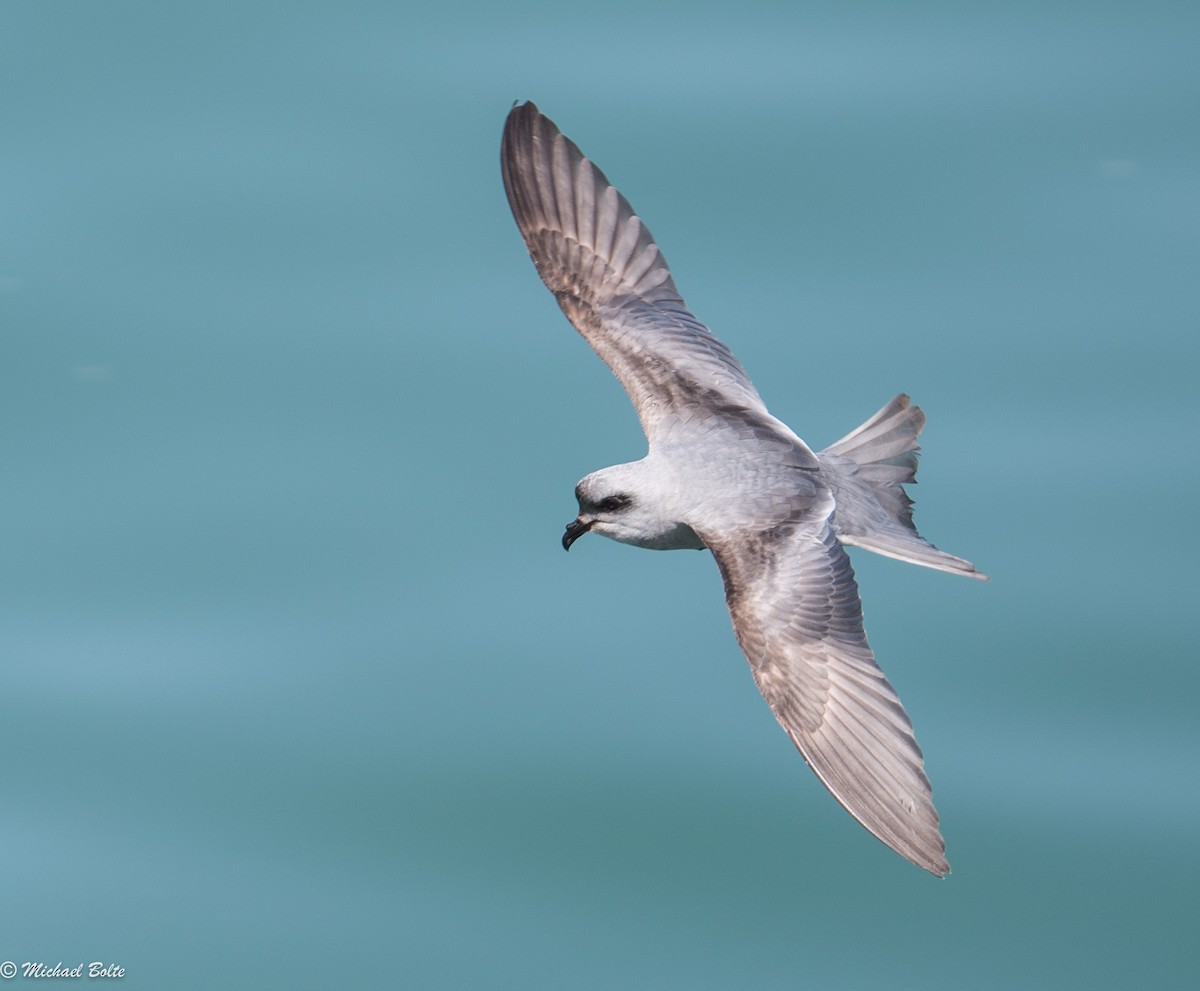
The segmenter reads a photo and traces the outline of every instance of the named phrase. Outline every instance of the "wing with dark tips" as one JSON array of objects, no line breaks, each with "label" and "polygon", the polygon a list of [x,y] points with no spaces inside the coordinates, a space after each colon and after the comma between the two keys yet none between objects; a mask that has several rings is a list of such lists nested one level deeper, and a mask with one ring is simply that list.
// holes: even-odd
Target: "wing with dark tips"
[{"label": "wing with dark tips", "polygon": [[735,631],[758,686],[784,730],[834,797],[867,829],[895,851],[936,876],[950,872],[921,752],[898,696],[875,661],[865,635],[858,589],[849,560],[827,520],[785,524],[760,533],[700,534],[720,565]]},{"label": "wing with dark tips", "polygon": [[513,108],[504,128],[501,156],[503,179],[510,206],[537,270],[571,322],[616,375],[628,393],[651,444],[660,425],[682,408],[702,404],[710,408],[746,409],[766,415],[766,410],[752,383],[729,349],[691,314],[677,290],[662,253],[628,202],[591,161],[530,102]]}]

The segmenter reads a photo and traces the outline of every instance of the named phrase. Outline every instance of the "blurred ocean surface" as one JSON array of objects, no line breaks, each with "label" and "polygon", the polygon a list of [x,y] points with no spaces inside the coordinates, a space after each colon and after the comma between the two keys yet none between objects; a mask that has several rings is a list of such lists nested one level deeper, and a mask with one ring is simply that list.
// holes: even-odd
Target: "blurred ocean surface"
[{"label": "blurred ocean surface", "polygon": [[[1200,329],[1200,7],[1193,3],[656,4],[10,3],[0,13],[0,562],[0,961],[120,964],[125,988],[1193,988],[1196,981],[1200,811],[1196,583]],[[821,789],[759,699],[730,631],[716,569],[707,554],[656,555],[594,539],[560,550],[579,476],[644,451],[622,390],[571,330],[535,276],[505,204],[498,169],[499,130],[514,99],[534,99],[626,193],[654,231],[692,308],[739,354],[772,409],[815,446],[833,442],[901,390],[928,412],[916,517],[927,537],[992,574],[987,586],[854,553],[875,652],[906,702],[925,750],[955,874],[938,883],[869,838]]]}]

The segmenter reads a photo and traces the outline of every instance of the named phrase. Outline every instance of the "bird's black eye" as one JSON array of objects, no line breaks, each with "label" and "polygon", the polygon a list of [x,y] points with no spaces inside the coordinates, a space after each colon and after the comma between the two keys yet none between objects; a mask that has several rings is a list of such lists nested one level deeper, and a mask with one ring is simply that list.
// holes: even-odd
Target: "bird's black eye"
[{"label": "bird's black eye", "polygon": [[629,497],[624,495],[614,495],[605,498],[599,504],[599,510],[606,512],[616,512],[628,507],[631,501]]}]

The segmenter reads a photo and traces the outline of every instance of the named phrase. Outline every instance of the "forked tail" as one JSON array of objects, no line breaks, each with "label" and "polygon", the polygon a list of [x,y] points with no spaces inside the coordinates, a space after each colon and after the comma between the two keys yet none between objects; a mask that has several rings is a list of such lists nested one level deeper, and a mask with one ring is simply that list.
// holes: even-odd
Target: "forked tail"
[{"label": "forked tail", "polygon": [[817,454],[836,500],[835,527],[840,540],[902,561],[987,580],[970,562],[941,551],[920,536],[913,522],[912,501],[902,486],[915,482],[919,450],[918,436],[925,422],[924,412],[902,393],[853,431]]}]

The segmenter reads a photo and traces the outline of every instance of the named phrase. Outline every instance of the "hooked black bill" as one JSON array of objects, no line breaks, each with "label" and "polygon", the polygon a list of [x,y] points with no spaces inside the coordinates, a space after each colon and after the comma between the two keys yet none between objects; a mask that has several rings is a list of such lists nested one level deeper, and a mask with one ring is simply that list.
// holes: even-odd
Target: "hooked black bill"
[{"label": "hooked black bill", "polygon": [[569,551],[570,547],[576,540],[590,529],[592,524],[589,522],[584,522],[579,517],[566,525],[565,532],[562,538],[562,543],[564,550]]}]

